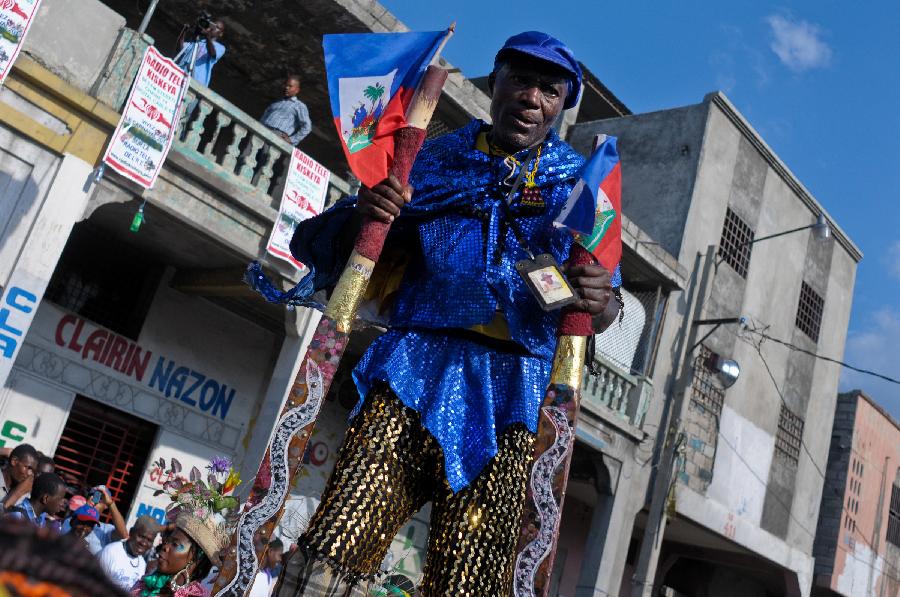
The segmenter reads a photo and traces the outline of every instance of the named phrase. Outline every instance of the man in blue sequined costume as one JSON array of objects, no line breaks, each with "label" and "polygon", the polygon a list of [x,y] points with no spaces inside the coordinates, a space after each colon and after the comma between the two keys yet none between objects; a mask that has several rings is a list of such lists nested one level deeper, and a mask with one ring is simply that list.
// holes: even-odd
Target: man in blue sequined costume
[{"label": "man in blue sequined costume", "polygon": [[[303,555],[292,560],[278,595],[357,594],[376,571],[396,531],[426,502],[433,503],[427,562],[420,590],[423,595],[507,595],[540,403],[549,379],[560,313],[543,311],[516,271],[516,263],[531,254],[550,253],[559,264],[566,261],[572,241],[571,234],[552,225],[570,193],[583,158],[557,137],[551,126],[563,109],[574,106],[580,93],[581,71],[570,50],[557,39],[537,31],[512,36],[498,53],[490,79],[492,127],[479,120],[427,143],[417,158],[407,188],[392,178],[300,225],[290,247],[300,261],[314,265],[316,288],[332,286],[345,262],[361,216],[394,222],[388,247],[399,248],[408,261],[398,287],[381,291],[392,299],[389,330],[373,343],[353,373],[361,398],[322,502],[301,542]],[[618,313],[618,305],[609,299],[620,278],[596,264],[563,269],[580,300],[576,306],[593,314],[597,331],[605,329]]]}]

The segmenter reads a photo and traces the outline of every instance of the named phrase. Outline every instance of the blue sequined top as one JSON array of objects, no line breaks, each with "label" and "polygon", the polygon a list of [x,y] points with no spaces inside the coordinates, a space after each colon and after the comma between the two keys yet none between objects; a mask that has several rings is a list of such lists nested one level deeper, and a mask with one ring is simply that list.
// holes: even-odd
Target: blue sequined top
[{"label": "blue sequined top", "polygon": [[[461,129],[428,142],[419,154],[409,180],[415,194],[396,222],[414,239],[412,253],[391,314],[389,331],[374,341],[353,373],[362,401],[375,382],[386,381],[404,404],[420,413],[424,426],[436,437],[444,453],[446,477],[454,492],[468,485],[497,451],[496,435],[516,422],[536,433],[539,405],[549,379],[559,312],[544,313],[515,269],[515,262],[528,257],[507,222],[512,217],[534,254],[549,253],[560,263],[565,262],[573,239],[569,233],[551,226],[570,193],[583,159],[551,130],[543,145],[536,180],[545,206],[523,205],[518,197],[505,209],[507,188],[502,182],[510,173],[502,157],[488,155],[475,147],[476,136],[486,125],[477,119]],[[314,264],[317,289],[334,283],[350,247],[333,240],[336,233],[347,221],[352,203],[347,201],[300,225],[290,247],[300,261]],[[511,340],[508,351],[455,331],[491,322],[498,310],[504,314]],[[514,156],[523,162],[527,151]]]}]

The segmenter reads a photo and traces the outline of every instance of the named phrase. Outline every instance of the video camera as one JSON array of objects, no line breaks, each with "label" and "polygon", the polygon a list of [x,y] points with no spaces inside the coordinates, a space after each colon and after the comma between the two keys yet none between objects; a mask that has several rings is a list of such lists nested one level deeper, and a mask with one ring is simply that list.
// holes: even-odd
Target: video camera
[{"label": "video camera", "polygon": [[207,10],[202,10],[199,14],[195,21],[193,29],[193,36],[197,38],[201,37],[203,35],[203,31],[209,28],[214,20],[214,17]]}]

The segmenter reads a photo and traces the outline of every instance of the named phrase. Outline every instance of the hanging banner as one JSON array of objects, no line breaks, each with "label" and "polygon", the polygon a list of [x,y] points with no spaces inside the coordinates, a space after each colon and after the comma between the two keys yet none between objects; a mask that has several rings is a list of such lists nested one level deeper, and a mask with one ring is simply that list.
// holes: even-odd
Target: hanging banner
[{"label": "hanging banner", "polygon": [[174,129],[178,122],[177,111],[185,74],[173,61],[162,55],[151,45],[146,51],[120,120],[104,155],[103,162],[123,176],[148,189],[152,187],[165,160],[174,137]]},{"label": "hanging banner", "polygon": [[290,254],[289,244],[298,223],[320,213],[324,206],[330,174],[329,170],[299,150],[294,148],[285,182],[285,186],[278,215],[267,245],[267,252],[289,262],[299,269],[306,267]]},{"label": "hanging banner", "polygon": [[0,0],[0,85],[2,85],[24,43],[24,40],[37,12],[41,0]]}]

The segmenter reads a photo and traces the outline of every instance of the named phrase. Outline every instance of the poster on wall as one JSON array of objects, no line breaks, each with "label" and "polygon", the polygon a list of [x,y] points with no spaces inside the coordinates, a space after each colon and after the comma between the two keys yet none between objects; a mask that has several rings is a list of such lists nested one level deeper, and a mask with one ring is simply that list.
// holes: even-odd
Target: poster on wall
[{"label": "poster on wall", "polygon": [[278,215],[267,245],[267,252],[289,262],[300,270],[305,267],[290,254],[289,244],[295,229],[300,222],[320,213],[324,206],[330,174],[326,168],[298,149],[294,148],[285,182],[285,186]]},{"label": "poster on wall", "polygon": [[177,114],[180,95],[186,74],[171,60],[161,55],[152,45],[146,51],[120,120],[107,148],[103,162],[123,176],[148,189],[152,187],[165,160],[171,145],[178,119]]},{"label": "poster on wall", "polygon": [[24,43],[25,38],[37,12],[41,0],[0,0],[0,86],[4,82],[16,58]]}]

